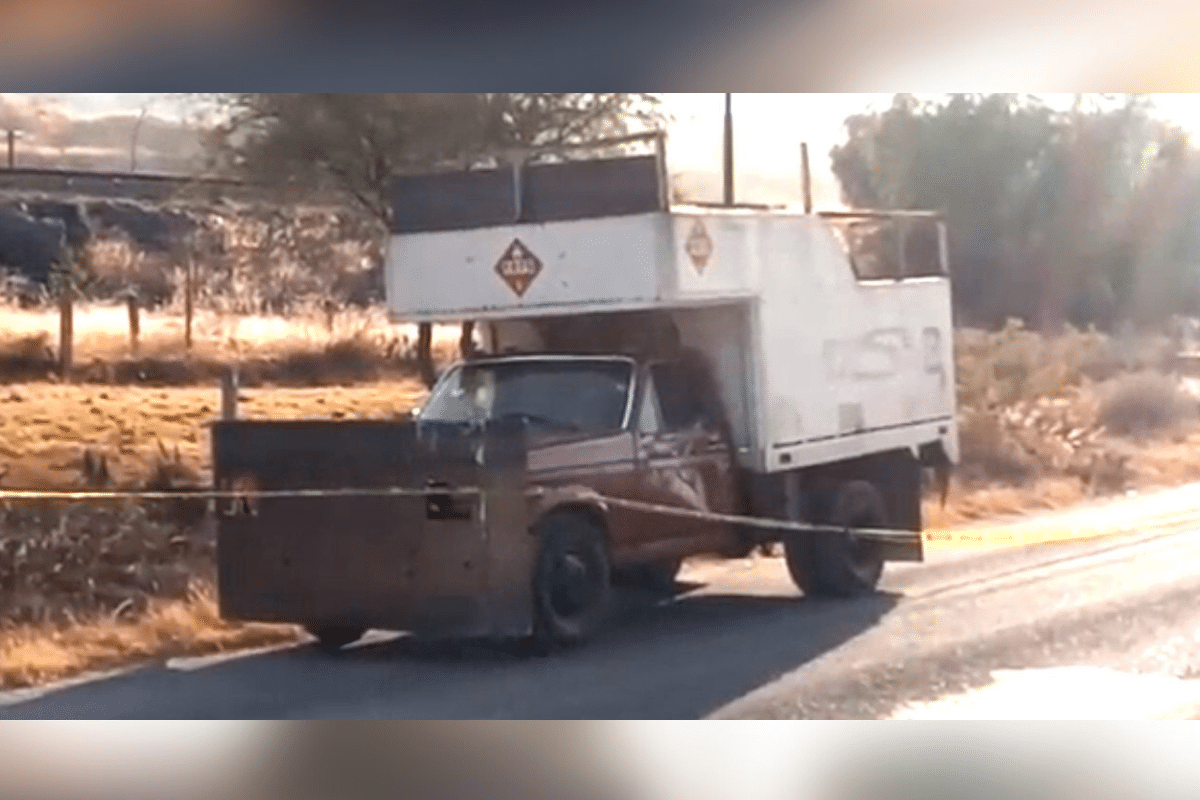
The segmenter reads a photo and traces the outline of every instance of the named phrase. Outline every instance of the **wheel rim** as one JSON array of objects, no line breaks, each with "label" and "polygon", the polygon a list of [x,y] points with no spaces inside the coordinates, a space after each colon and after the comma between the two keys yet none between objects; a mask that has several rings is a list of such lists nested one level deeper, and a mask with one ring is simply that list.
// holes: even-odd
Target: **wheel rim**
[{"label": "wheel rim", "polygon": [[552,563],[547,588],[547,600],[551,611],[561,618],[572,618],[587,612],[595,602],[598,592],[598,567],[587,558],[586,554],[574,551],[561,553]]},{"label": "wheel rim", "polygon": [[[858,536],[848,531],[846,535],[848,540],[850,553],[850,564],[853,571],[862,579],[869,579],[874,576],[881,564],[876,543],[869,539]],[[848,528],[868,528],[877,527],[882,523],[869,509],[860,509],[846,524]]]}]

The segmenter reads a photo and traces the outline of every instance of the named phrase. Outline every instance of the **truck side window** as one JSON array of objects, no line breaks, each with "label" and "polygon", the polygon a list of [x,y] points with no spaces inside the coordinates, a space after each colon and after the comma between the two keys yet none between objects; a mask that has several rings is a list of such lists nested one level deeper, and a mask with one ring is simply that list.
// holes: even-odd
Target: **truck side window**
[{"label": "truck side window", "polygon": [[706,409],[700,387],[691,378],[688,371],[681,363],[660,363],[651,367],[651,373],[657,392],[662,415],[663,428],[668,431],[684,430],[700,423],[708,424]]}]

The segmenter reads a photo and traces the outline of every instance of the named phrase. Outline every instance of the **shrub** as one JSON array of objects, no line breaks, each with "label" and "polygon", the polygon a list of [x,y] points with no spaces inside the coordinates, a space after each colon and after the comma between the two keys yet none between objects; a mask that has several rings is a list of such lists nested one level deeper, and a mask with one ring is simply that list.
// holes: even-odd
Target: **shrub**
[{"label": "shrub", "polygon": [[1144,437],[1169,433],[1196,419],[1197,407],[1195,400],[1184,391],[1175,379],[1161,374],[1142,372],[1113,379],[1102,388],[1098,419],[1108,432],[1116,435]]}]

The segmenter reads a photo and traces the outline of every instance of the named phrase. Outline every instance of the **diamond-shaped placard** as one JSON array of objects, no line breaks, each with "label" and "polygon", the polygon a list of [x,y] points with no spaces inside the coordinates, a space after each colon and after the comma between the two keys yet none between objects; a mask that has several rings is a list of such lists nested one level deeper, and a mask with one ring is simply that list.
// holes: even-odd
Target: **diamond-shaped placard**
[{"label": "diamond-shaped placard", "polygon": [[514,239],[495,266],[495,271],[518,297],[523,297],[532,283],[542,270],[542,262],[518,239]]},{"label": "diamond-shaped placard", "polygon": [[703,273],[708,264],[713,252],[713,243],[702,221],[697,218],[685,243],[685,249],[698,273]]}]

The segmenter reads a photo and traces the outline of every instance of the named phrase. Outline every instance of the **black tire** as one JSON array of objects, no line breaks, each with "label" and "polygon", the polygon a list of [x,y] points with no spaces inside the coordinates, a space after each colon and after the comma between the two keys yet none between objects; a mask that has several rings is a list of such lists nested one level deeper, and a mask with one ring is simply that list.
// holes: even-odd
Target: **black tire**
[{"label": "black tire", "polygon": [[[797,533],[785,539],[785,557],[789,572],[796,586],[806,595],[814,597],[851,598],[875,592],[882,574],[884,565],[883,554],[877,542],[843,533]],[[840,485],[829,500],[827,512],[815,514],[814,522],[840,527],[888,528],[888,517],[882,495],[870,481],[852,480]],[[799,521],[798,509],[789,509],[789,518]]]},{"label": "black tire", "polygon": [[308,626],[305,630],[317,640],[317,644],[322,650],[331,651],[337,651],[357,641],[365,634],[366,630],[360,627],[338,626]]},{"label": "black tire", "polygon": [[538,525],[539,551],[533,581],[534,626],[533,645],[538,653],[585,643],[603,622],[608,614],[612,592],[611,566],[604,531],[597,523],[583,515],[571,513],[550,513]]}]

